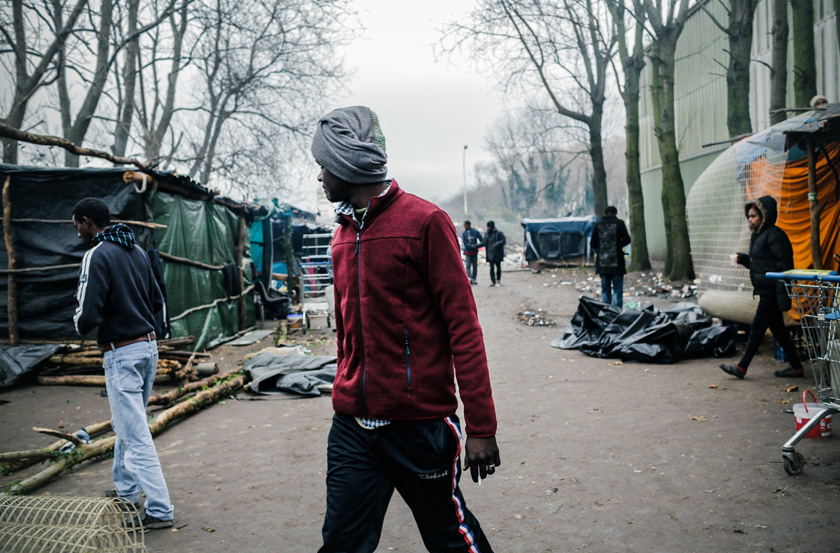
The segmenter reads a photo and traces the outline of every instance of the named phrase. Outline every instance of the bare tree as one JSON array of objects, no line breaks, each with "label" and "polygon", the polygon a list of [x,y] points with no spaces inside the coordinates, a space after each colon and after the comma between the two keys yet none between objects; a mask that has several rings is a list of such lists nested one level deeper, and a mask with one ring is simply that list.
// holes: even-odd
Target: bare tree
[{"label": "bare tree", "polygon": [[[125,34],[118,42],[115,38],[114,27],[114,15],[121,13],[116,10],[112,0],[101,0],[98,12],[88,11],[90,21],[94,23],[98,19],[96,26],[88,31],[94,35],[89,41],[84,29],[77,29],[73,34],[79,45],[77,59],[71,68],[68,68],[68,56],[63,51],[59,65],[57,84],[59,92],[59,104],[64,136],[73,143],[79,145],[83,144],[99,107],[100,102],[106,91],[106,85],[111,68],[124,47],[133,43],[137,37],[155,27],[168,16],[172,2],[162,14],[157,14],[152,21]],[[73,103],[69,89],[68,69],[74,70],[76,88],[84,91],[84,97],[73,118]],[[79,167],[79,158],[68,151],[65,158],[65,165],[73,167]],[[138,0],[129,0],[129,17],[137,15]],[[125,118],[127,114],[121,113],[115,119]],[[95,46],[95,51],[90,51],[90,45]],[[117,26],[123,22],[117,21]],[[63,50],[68,46],[66,42]]]},{"label": "bare tree", "polygon": [[[626,157],[626,177],[632,249],[630,270],[647,270],[651,268],[647,246],[644,207],[644,199],[641,179],[639,106],[641,73],[644,66],[644,30],[645,14],[642,0],[632,0],[633,11],[629,12],[623,0],[606,0],[617,30],[619,58],[621,62],[622,72],[616,71],[616,76],[625,108]],[[628,36],[633,36],[632,52],[627,43]],[[626,21],[631,23],[629,30]]]},{"label": "bare tree", "polygon": [[584,129],[593,172],[592,184],[595,213],[602,213],[607,204],[607,189],[602,132],[607,83],[607,71],[616,41],[613,29],[603,24],[605,7],[602,3],[589,0],[563,0],[555,4],[532,0],[483,0],[467,23],[455,22],[446,30],[443,42],[448,51],[468,45],[476,59],[488,60],[505,74],[508,85],[516,82],[527,87],[532,86],[546,94],[556,112],[572,120]]},{"label": "bare tree", "polygon": [[[201,38],[193,58],[202,81],[202,89],[196,91],[200,97],[201,131],[192,133],[199,140],[187,139],[193,153],[190,175],[205,184],[214,170],[233,180],[243,178],[239,170],[264,140],[275,141],[281,133],[303,133],[322,109],[320,104],[343,75],[342,62],[334,50],[350,37],[342,29],[341,19],[347,13],[340,0],[215,0],[203,7],[198,16]],[[226,133],[240,140],[223,140]]]},{"label": "bare tree", "polygon": [[705,2],[698,2],[715,25],[725,33],[728,39],[729,51],[726,75],[727,87],[727,124],[730,137],[743,136],[752,132],[749,107],[750,93],[750,69],[754,14],[759,0],[740,0],[727,2],[717,0],[727,13],[728,21],[725,26],[708,10]]},{"label": "bare tree", "polygon": [[789,28],[788,21],[788,0],[773,0],[772,54],[770,110],[771,114],[771,124],[776,124],[786,119],[786,113],[784,109],[787,105],[787,63]]},{"label": "bare tree", "polygon": [[651,65],[652,83],[651,87],[654,121],[654,132],[657,138],[662,166],[662,200],[666,238],[665,274],[672,280],[694,279],[694,271],[691,257],[685,205],[686,199],[676,138],[674,85],[676,44],[684,27],[688,12],[689,0],[665,0],[665,7],[662,0],[644,0],[645,11],[653,31],[653,40],[648,55]]},{"label": "bare tree", "polygon": [[[14,83],[14,90],[11,103],[8,107],[3,122],[11,127],[22,130],[29,102],[38,90],[54,81],[56,77],[54,61],[65,41],[75,27],[87,4],[87,0],[77,0],[66,19],[54,17],[54,13],[64,11],[65,5],[59,0],[50,2],[25,2],[21,0],[12,0],[11,21],[5,11],[0,12],[0,31],[7,46],[0,49],[0,53],[3,57],[3,70],[11,77],[5,82]],[[17,163],[18,156],[17,141],[3,139],[3,158],[5,163]],[[9,62],[9,55],[14,59]]]},{"label": "bare tree", "polygon": [[[160,163],[165,166],[170,163],[181,142],[175,137],[169,143],[170,151],[164,156],[163,151],[166,135],[173,135],[172,122],[178,108],[176,101],[181,74],[189,62],[189,56],[184,55],[185,49],[194,48],[197,37],[188,44],[188,32],[191,22],[194,17],[193,0],[178,0],[177,7],[169,16],[168,25],[159,27],[138,45],[138,51],[136,72],[139,77],[139,87],[140,93],[138,98],[129,98],[126,92],[126,101],[134,104],[142,134],[142,145],[146,158],[153,163]],[[155,1],[152,8],[158,9]]]}]

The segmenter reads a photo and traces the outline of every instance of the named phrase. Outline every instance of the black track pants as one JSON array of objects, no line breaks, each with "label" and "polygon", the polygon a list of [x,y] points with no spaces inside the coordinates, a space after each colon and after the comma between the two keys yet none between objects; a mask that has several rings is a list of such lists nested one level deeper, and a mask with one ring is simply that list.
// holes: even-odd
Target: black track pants
[{"label": "black track pants", "polygon": [[759,297],[759,301],[754,318],[751,324],[750,333],[747,346],[739,365],[743,370],[747,370],[763,339],[768,328],[785,353],[792,367],[796,369],[802,369],[801,362],[798,357],[788,331],[784,324],[783,315],[779,308],[775,295],[763,295]]},{"label": "black track pants", "polygon": [[457,417],[416,421],[392,421],[389,425],[373,430],[363,429],[353,417],[335,414],[328,441],[327,506],[323,531],[324,544],[318,553],[369,553],[374,551],[378,544],[386,511],[394,489],[398,491],[412,511],[426,548],[431,552],[493,553],[476,519],[467,509],[458,485],[460,474],[460,430]]}]

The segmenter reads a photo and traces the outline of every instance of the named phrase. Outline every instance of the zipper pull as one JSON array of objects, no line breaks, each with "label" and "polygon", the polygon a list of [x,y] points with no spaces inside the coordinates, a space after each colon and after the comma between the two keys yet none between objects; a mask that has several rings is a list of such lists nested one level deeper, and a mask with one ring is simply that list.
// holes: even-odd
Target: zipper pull
[{"label": "zipper pull", "polygon": [[408,332],[406,327],[404,330],[406,353],[407,356],[410,356],[409,344],[408,339]]},{"label": "zipper pull", "polygon": [[355,254],[358,254],[360,249],[360,238],[361,232],[358,232],[356,237],[355,248]]}]

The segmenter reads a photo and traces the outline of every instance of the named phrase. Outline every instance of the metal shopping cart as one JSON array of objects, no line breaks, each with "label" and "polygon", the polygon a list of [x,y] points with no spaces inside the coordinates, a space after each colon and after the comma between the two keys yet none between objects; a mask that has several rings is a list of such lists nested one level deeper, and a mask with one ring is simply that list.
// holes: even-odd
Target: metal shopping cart
[{"label": "metal shopping cart", "polygon": [[819,399],[819,410],[813,413],[812,418],[799,429],[782,447],[785,471],[792,476],[802,472],[805,458],[794,449],[796,444],[821,423],[825,417],[840,412],[840,275],[833,271],[811,270],[792,270],[781,273],[767,273],[766,277],[783,281],[794,306],[798,312]]}]

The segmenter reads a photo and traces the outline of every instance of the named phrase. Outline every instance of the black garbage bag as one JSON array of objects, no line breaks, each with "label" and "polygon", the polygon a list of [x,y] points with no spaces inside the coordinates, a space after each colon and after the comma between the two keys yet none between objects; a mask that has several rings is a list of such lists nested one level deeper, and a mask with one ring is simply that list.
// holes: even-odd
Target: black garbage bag
[{"label": "black garbage bag", "polygon": [[564,331],[563,338],[552,341],[551,346],[563,349],[579,349],[582,345],[593,346],[598,344],[605,329],[619,314],[621,310],[617,307],[586,296],[581,296],[577,311]]},{"label": "black garbage bag", "polygon": [[660,311],[656,306],[650,306],[640,311],[629,309],[620,311],[615,307],[586,296],[581,296],[577,310],[562,337],[551,342],[551,346],[563,349],[578,349],[586,355],[602,358],[619,358],[626,361],[668,364],[686,358],[711,356],[720,357],[732,355],[735,349],[733,332],[726,327],[712,326],[712,319],[696,304],[682,302]]},{"label": "black garbage bag", "polygon": [[713,356],[717,358],[733,356],[736,352],[734,331],[732,327],[722,326],[711,326],[693,331],[691,336],[683,354],[684,358],[697,358]]}]

